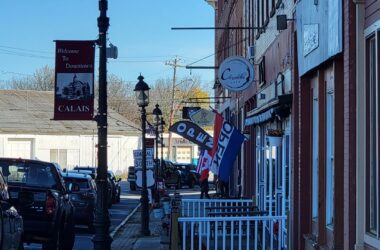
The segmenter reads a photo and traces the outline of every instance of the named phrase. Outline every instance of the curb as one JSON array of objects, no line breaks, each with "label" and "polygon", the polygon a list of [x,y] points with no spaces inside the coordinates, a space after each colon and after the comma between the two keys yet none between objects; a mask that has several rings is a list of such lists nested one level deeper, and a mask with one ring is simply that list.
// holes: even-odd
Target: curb
[{"label": "curb", "polygon": [[122,227],[127,223],[130,218],[134,215],[141,205],[141,203],[139,203],[125,219],[110,233],[110,237],[113,238],[114,238],[114,237],[118,232],[121,228]]}]

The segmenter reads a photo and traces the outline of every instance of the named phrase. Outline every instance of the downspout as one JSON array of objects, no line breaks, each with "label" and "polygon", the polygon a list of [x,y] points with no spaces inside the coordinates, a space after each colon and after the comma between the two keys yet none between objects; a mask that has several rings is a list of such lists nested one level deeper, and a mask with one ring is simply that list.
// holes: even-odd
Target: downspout
[{"label": "downspout", "polygon": [[364,207],[365,201],[365,163],[366,141],[365,123],[366,119],[365,98],[365,67],[364,69],[365,61],[365,41],[364,34],[365,0],[353,0],[354,4],[356,4],[356,78],[356,113],[357,117],[356,122],[356,139],[357,143],[356,152],[357,155],[356,160],[356,223],[356,237],[355,250],[364,250],[365,219]]}]

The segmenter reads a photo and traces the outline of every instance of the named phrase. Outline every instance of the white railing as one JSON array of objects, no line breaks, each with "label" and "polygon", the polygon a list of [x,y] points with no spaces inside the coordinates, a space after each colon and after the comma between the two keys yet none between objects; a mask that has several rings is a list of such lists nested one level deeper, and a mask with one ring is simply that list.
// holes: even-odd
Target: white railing
[{"label": "white railing", "polygon": [[246,200],[240,199],[186,199],[182,199],[181,202],[181,216],[184,217],[207,217],[208,215],[206,209],[208,207],[215,206],[213,207],[234,206],[253,206],[253,202],[252,200],[244,199]]},{"label": "white railing", "polygon": [[232,217],[180,217],[178,220],[181,226],[182,250],[191,249],[213,249],[217,250],[222,249],[229,249],[233,250],[238,249],[286,249],[286,239],[283,239],[283,225],[286,219],[285,216],[236,216]]},{"label": "white railing", "polygon": [[178,220],[181,226],[181,236],[183,249],[203,249],[202,246],[206,246],[209,249],[286,249],[287,242],[286,225],[286,216],[243,216],[209,217],[209,207],[214,207],[213,212],[222,213],[226,211],[231,212],[238,211],[243,211],[239,208],[234,209],[234,207],[254,206],[253,200],[229,199],[210,199],[182,199],[181,204],[181,216]]}]

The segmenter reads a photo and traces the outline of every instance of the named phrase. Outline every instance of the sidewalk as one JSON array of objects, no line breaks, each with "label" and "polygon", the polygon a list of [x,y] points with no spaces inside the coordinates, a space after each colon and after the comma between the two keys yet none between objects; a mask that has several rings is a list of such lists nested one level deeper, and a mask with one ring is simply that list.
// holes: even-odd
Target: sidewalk
[{"label": "sidewalk", "polygon": [[169,249],[169,236],[166,235],[166,230],[163,230],[162,225],[162,220],[154,218],[153,213],[154,212],[150,212],[150,219],[149,228],[152,236],[145,237],[140,235],[141,223],[141,206],[135,209],[127,219],[122,223],[120,227],[115,230],[113,237],[112,250],[156,250],[165,250]]}]

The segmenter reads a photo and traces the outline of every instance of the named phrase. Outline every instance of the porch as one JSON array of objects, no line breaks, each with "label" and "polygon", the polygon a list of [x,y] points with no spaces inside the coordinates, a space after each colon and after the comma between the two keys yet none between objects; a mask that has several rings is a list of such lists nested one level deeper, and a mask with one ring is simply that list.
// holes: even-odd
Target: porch
[{"label": "porch", "polygon": [[286,223],[286,216],[279,216],[265,215],[267,211],[259,211],[255,208],[253,212],[248,208],[256,206],[252,200],[230,199],[213,200],[197,199],[182,199],[180,207],[181,214],[178,219],[179,227],[179,235],[183,250],[188,249],[261,249],[286,249],[287,244]]}]

